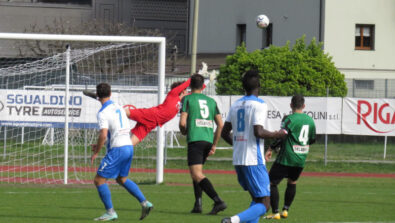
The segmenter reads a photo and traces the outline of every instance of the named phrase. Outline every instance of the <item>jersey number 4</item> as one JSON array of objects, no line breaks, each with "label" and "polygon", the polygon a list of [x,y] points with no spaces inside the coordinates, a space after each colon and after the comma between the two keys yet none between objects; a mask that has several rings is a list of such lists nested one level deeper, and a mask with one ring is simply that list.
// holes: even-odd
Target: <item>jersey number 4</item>
[{"label": "jersey number 4", "polygon": [[306,145],[309,138],[308,136],[309,130],[309,125],[303,125],[301,130],[299,136],[298,140],[304,145]]}]

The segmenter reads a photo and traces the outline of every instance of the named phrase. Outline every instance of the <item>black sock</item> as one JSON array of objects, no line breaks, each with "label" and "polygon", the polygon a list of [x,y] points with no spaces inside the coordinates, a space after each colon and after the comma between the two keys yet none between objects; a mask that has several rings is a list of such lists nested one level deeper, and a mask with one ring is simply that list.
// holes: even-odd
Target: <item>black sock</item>
[{"label": "black sock", "polygon": [[193,184],[195,199],[195,203],[200,202],[201,204],[202,191],[201,187],[199,185],[199,183],[198,183],[194,181],[193,180]]},{"label": "black sock", "polygon": [[279,194],[278,190],[277,185],[270,185],[270,202],[272,210],[272,213],[277,213],[279,212],[278,208],[279,204]]},{"label": "black sock", "polygon": [[215,203],[219,203],[223,202],[219,197],[213,186],[209,180],[207,179],[209,178],[205,178],[199,182],[199,185],[204,192],[212,199],[213,199]]},{"label": "black sock", "polygon": [[296,192],[296,184],[287,184],[287,189],[286,187],[284,202],[284,206],[283,210],[288,210],[290,206],[294,199]]}]

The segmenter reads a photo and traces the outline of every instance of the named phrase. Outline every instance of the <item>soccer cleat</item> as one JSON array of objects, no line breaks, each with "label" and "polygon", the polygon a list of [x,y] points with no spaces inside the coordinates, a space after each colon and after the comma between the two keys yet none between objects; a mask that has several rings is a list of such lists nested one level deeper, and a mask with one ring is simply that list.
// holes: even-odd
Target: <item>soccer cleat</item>
[{"label": "soccer cleat", "polygon": [[202,213],[202,206],[196,205],[195,203],[195,205],[191,211],[191,213]]},{"label": "soccer cleat", "polygon": [[271,214],[270,214],[264,217],[266,219],[271,219],[280,220],[281,218],[280,214],[278,213],[273,213]]},{"label": "soccer cleat", "polygon": [[148,201],[147,200],[143,206],[142,205],[142,210],[140,219],[138,220],[143,220],[147,215],[148,217],[148,215],[153,208],[153,204]]},{"label": "soccer cleat", "polygon": [[99,217],[94,219],[96,221],[112,221],[117,219],[118,217],[118,216],[114,211],[112,214],[106,213]]},{"label": "soccer cleat", "polygon": [[191,213],[202,213],[202,201],[200,197],[199,199],[195,201],[193,209],[192,208]]},{"label": "soccer cleat", "polygon": [[88,90],[83,90],[83,94],[86,96],[90,97],[94,99],[97,99],[97,96],[95,92]]},{"label": "soccer cleat", "polygon": [[214,203],[212,210],[207,214],[211,215],[215,215],[219,212],[225,210],[227,208],[227,204],[226,206],[225,202],[222,202],[218,203]]},{"label": "soccer cleat", "polygon": [[232,223],[230,218],[228,216],[227,218],[223,218],[221,221],[221,223]]},{"label": "soccer cleat", "polygon": [[281,218],[287,218],[288,216],[288,211],[287,210],[283,210],[281,213]]}]

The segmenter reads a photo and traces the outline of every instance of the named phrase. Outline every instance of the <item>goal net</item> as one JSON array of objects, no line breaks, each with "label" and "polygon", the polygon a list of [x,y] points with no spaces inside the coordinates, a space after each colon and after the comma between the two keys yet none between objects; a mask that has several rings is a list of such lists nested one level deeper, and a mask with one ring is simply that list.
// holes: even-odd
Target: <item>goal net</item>
[{"label": "goal net", "polygon": [[[86,89],[95,90],[97,83],[106,82],[112,86],[112,100],[122,105],[133,105],[138,108],[156,106],[164,97],[164,75],[165,39],[161,37],[135,37],[23,34],[0,33],[0,178],[0,183],[43,183],[47,184],[66,183],[91,183],[101,159],[106,154],[106,148],[102,149],[98,158],[91,165],[91,144],[96,143],[98,130],[96,115],[101,106],[97,100],[84,96],[81,92]],[[158,128],[147,136],[143,142],[135,146],[130,178],[137,182],[158,183],[163,182],[163,159],[164,131]],[[131,121],[133,127],[135,122]]]}]

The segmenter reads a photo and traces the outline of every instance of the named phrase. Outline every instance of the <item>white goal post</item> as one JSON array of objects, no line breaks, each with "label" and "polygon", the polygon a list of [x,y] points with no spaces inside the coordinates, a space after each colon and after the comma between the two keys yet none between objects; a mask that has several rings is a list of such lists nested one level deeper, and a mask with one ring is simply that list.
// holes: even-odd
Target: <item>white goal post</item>
[{"label": "white goal post", "polygon": [[[97,42],[117,44],[122,43],[145,43],[156,44],[158,45],[157,62],[157,69],[156,73],[158,76],[157,103],[160,104],[164,100],[165,84],[165,65],[166,43],[166,39],[162,37],[124,36],[109,36],[87,35],[65,35],[43,34],[11,33],[0,33],[0,40],[14,40],[27,41],[31,40],[38,41],[57,41],[70,42],[71,48],[73,42]],[[68,172],[69,168],[69,129],[70,117],[68,113],[70,110],[69,100],[64,100],[64,156],[64,164],[63,168],[64,172],[63,184],[68,184],[69,174]],[[164,163],[163,163],[165,140],[165,134],[164,129],[157,127],[157,134],[156,165],[156,183],[162,183],[163,181]],[[67,99],[70,97],[70,70],[72,67],[70,60],[70,47],[67,47],[66,54],[65,72],[66,77],[64,83],[65,87],[64,94],[64,98]],[[1,119],[0,122],[0,127],[3,132],[7,125],[1,125]],[[6,142],[3,142],[4,150],[6,150]],[[4,136],[6,135],[7,131],[5,131]]]}]

